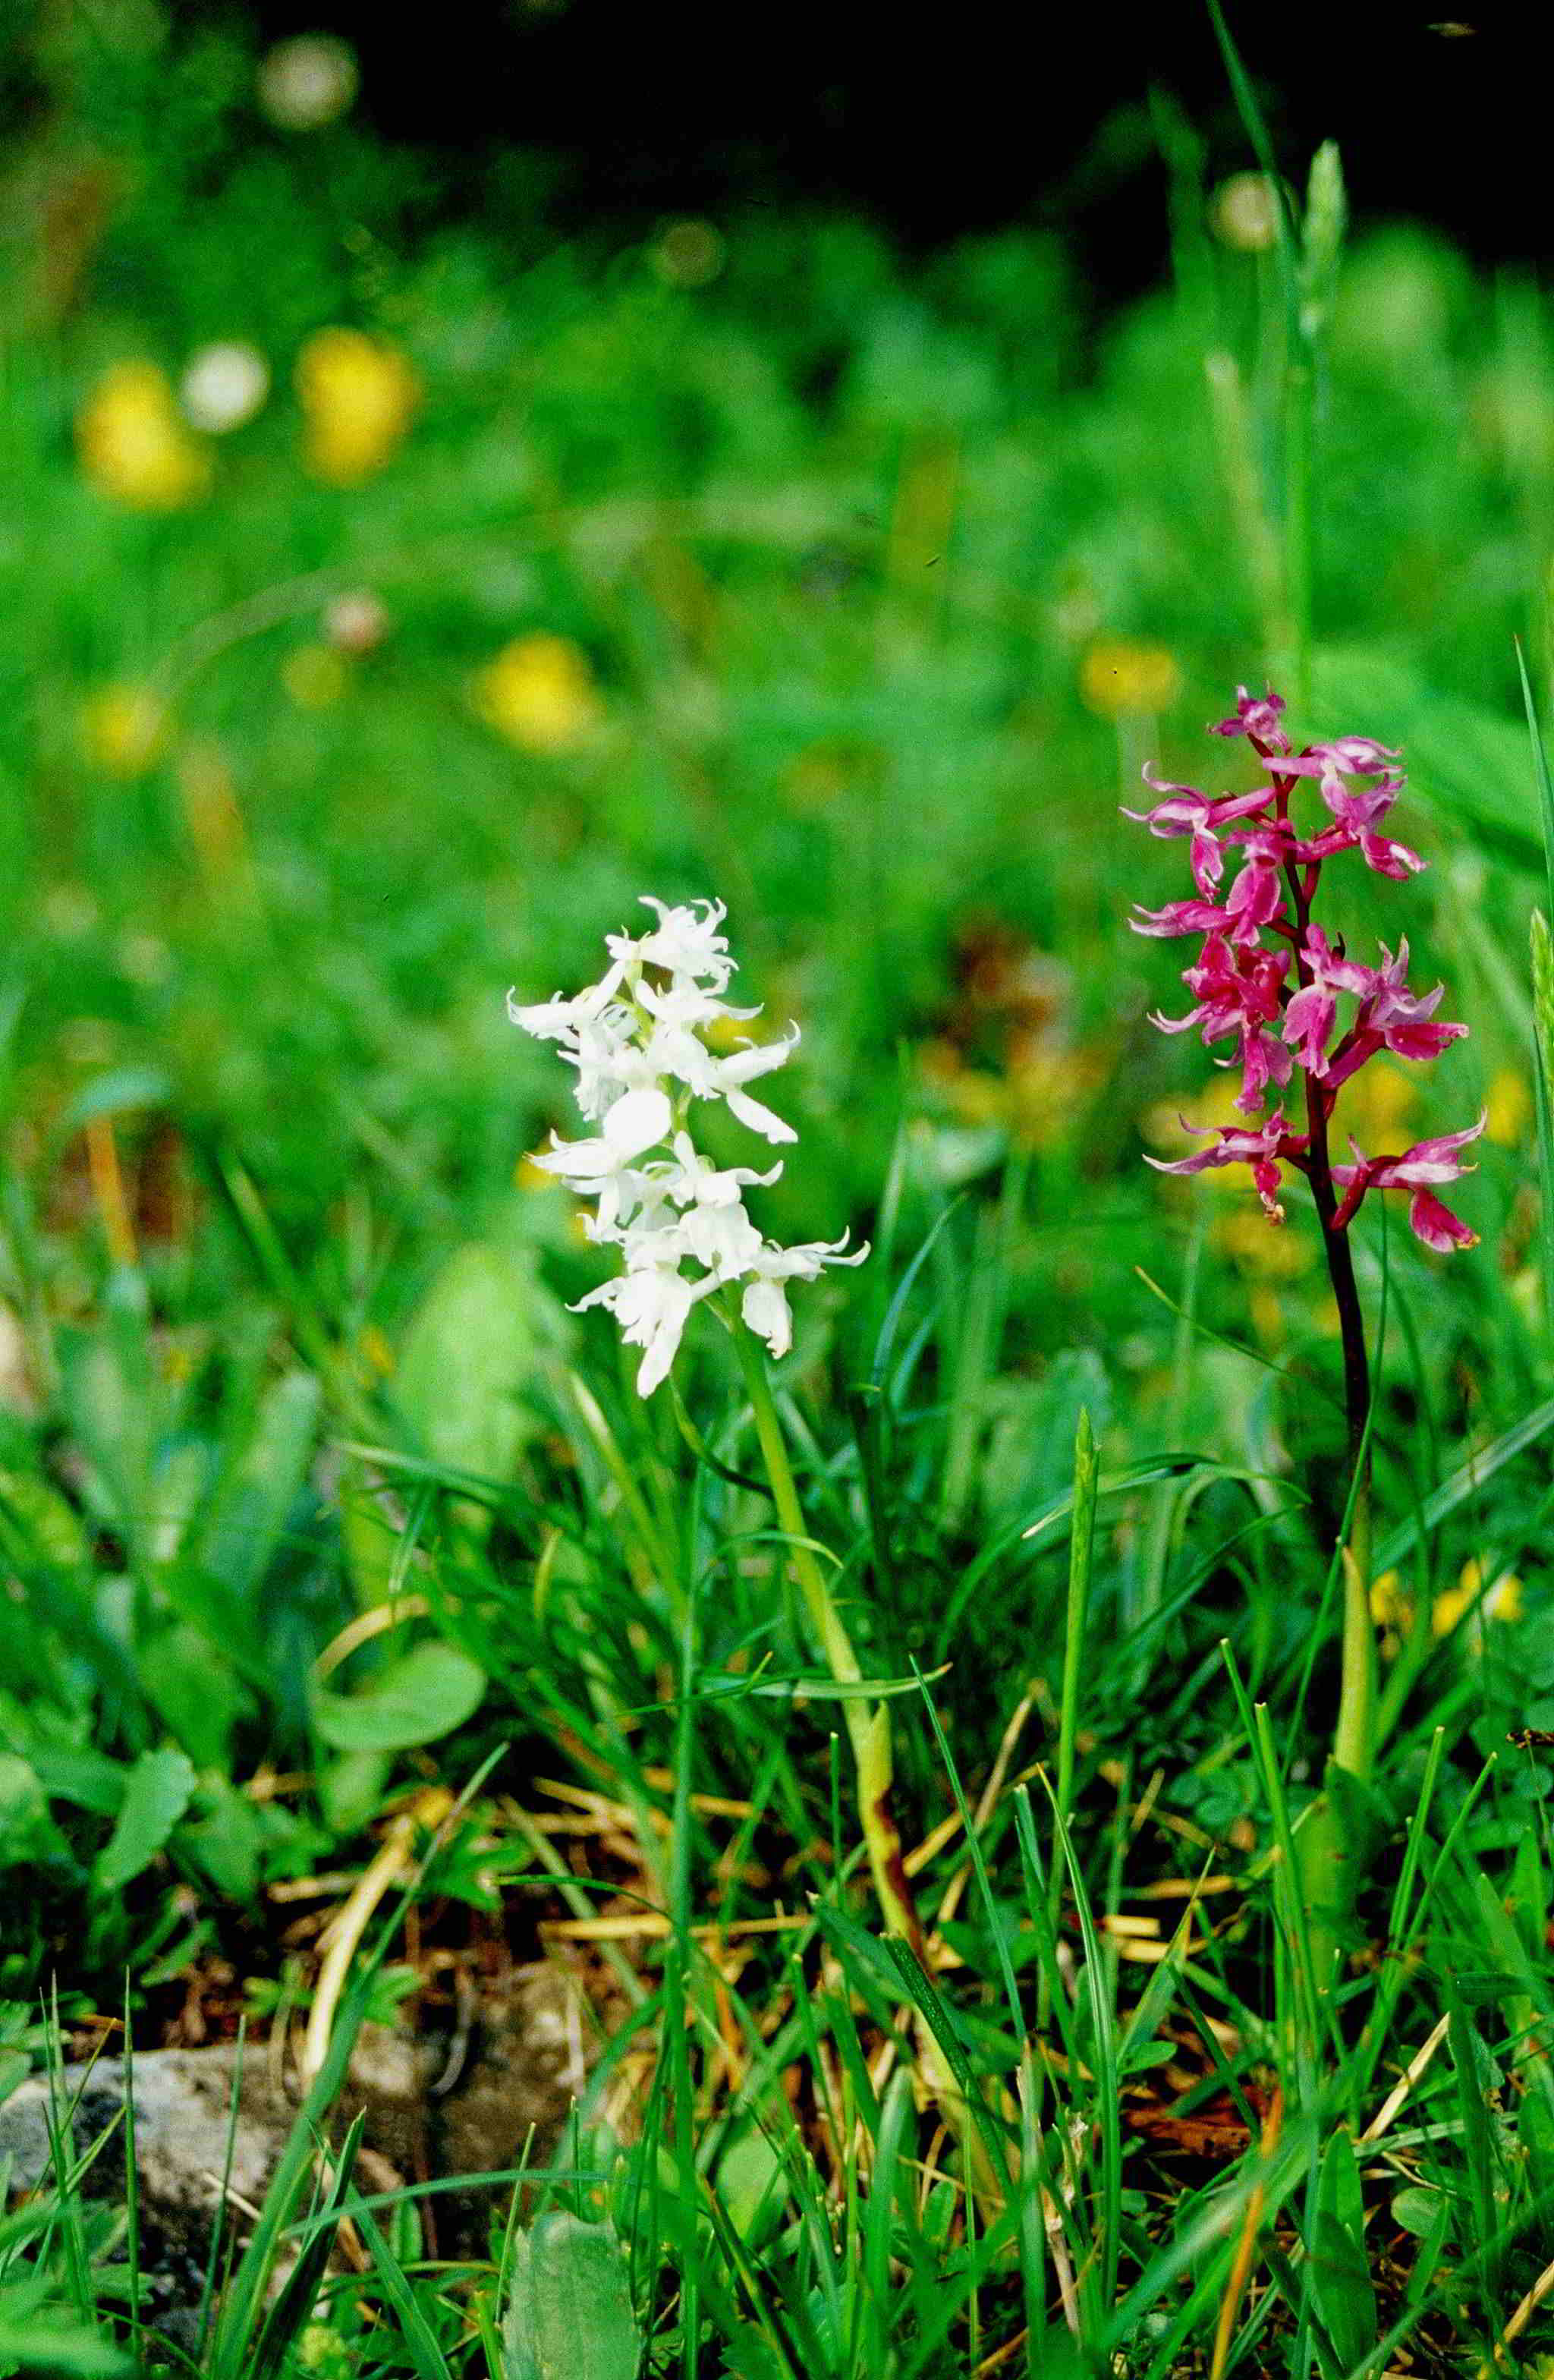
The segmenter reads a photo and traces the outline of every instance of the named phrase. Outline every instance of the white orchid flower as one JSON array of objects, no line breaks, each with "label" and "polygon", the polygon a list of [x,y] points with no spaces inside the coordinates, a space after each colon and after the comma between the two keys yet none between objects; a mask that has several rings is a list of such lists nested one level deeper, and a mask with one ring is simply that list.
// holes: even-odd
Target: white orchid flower
[{"label": "white orchid flower", "polygon": [[712,1275],[697,1281],[685,1278],[671,1265],[652,1265],[627,1271],[590,1291],[571,1310],[579,1312],[595,1305],[604,1305],[614,1315],[625,1343],[645,1348],[637,1378],[637,1392],[645,1398],[652,1393],[670,1371],[690,1309],[719,1284]]},{"label": "white orchid flower", "polygon": [[676,1133],[673,1145],[676,1166],[667,1184],[670,1194],[679,1204],[725,1207],[740,1204],[743,1188],[748,1186],[771,1187],[781,1176],[784,1167],[780,1160],[765,1173],[743,1166],[720,1170],[703,1154],[697,1150],[687,1132]]},{"label": "white orchid flower", "polygon": [[711,980],[721,993],[736,967],[728,953],[727,939],[715,930],[727,913],[723,904],[708,900],[673,908],[650,896],[641,896],[641,902],[658,913],[659,924],[644,937],[607,936],[607,946],[614,958],[654,965],[672,974]]},{"label": "white orchid flower", "polygon": [[781,1041],[763,1045],[747,1045],[725,1056],[715,1055],[691,1030],[672,1025],[655,1027],[649,1043],[649,1058],[661,1072],[684,1084],[698,1099],[722,1099],[739,1120],[774,1143],[795,1142],[796,1132],[773,1111],[744,1092],[744,1083],[783,1066],[800,1037],[795,1025]]},{"label": "white orchid flower", "polygon": [[773,1357],[784,1355],[792,1345],[792,1318],[784,1281],[791,1279],[815,1280],[828,1265],[856,1266],[864,1262],[870,1251],[867,1243],[850,1254],[843,1255],[848,1234],[831,1244],[807,1244],[785,1249],[768,1245],[748,1269],[751,1277],[741,1299],[741,1316],[747,1326],[765,1340]]},{"label": "white orchid flower", "polygon": [[633,1160],[668,1137],[673,1124],[673,1110],[668,1097],[657,1087],[630,1090],[615,1101],[605,1115],[600,1137],[571,1143],[558,1141],[532,1160],[540,1168],[556,1173],[582,1196],[599,1196],[599,1226],[613,1226],[629,1215],[626,1200]]},{"label": "white orchid flower", "polygon": [[628,1011],[608,1012],[599,1023],[583,1025],[573,1036],[573,1047],[561,1049],[560,1054],[577,1072],[576,1096],[581,1112],[591,1121],[605,1115],[625,1091],[638,1091],[660,1087],[660,1079],[647,1053],[637,1044],[635,1021]]},{"label": "white orchid flower", "polygon": [[720,930],[724,907],[710,900],[674,907],[643,895],[659,922],[645,936],[607,936],[612,964],[600,982],[576,996],[522,1007],[508,994],[509,1014],[524,1029],[552,1042],[575,1073],[577,1105],[600,1130],[588,1139],[556,1142],[534,1160],[597,1205],[585,1225],[589,1240],[619,1249],[624,1271],[584,1296],[576,1311],[601,1305],[613,1313],[626,1342],[644,1349],[637,1388],[646,1397],[667,1377],[692,1306],[724,1286],[743,1282],[742,1318],[779,1356],[790,1347],[793,1329],[784,1283],[817,1277],[829,1264],[862,1262],[868,1247],[843,1256],[845,1239],[786,1249],[765,1240],[745,1208],[744,1192],[775,1184],[783,1168],[720,1167],[698,1148],[685,1121],[689,1102],[721,1100],[744,1125],[776,1144],[796,1140],[795,1129],[745,1087],[786,1062],[799,1037],[796,1026],[779,1040],[715,1052],[705,1037],[728,1023],[748,1024],[761,1010],[732,1006],[722,997],[736,968]]},{"label": "white orchid flower", "polygon": [[[515,990],[509,990],[506,1005],[510,1021],[536,1038],[559,1039],[598,1024],[615,997],[625,972],[624,964],[617,962],[599,983],[570,998],[558,993],[544,1002],[526,1006],[516,1003]],[[623,1009],[622,1014],[628,1017],[630,1013]]]},{"label": "white orchid flower", "polygon": [[667,986],[658,987],[643,981],[637,986],[636,1000],[662,1027],[694,1031],[729,1021],[748,1022],[762,1014],[760,1003],[747,1008],[735,1007],[713,992],[686,978],[675,978]]},{"label": "white orchid flower", "polygon": [[693,1207],[683,1216],[680,1232],[688,1252],[721,1281],[733,1281],[747,1274],[762,1254],[764,1242],[740,1203]]}]

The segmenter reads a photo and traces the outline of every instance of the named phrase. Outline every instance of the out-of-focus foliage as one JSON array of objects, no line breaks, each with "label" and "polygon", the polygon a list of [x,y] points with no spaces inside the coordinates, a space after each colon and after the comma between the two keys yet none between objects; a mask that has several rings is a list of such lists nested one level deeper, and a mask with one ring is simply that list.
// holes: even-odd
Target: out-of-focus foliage
[{"label": "out-of-focus foliage", "polygon": [[[700,2004],[664,2040],[701,2059],[671,2161],[653,2098],[614,2196],[637,2310],[655,2320],[651,2368],[690,2372],[700,2260],[725,2370],[885,2370],[892,2323],[912,2324],[921,2374],[992,2368],[1023,2318],[1008,2269],[977,2271],[957,2190],[905,2147],[910,2096],[874,2093],[872,2059],[902,1996],[848,1915],[825,1795],[833,1709],[792,1682],[813,1661],[784,1602],[742,1407],[711,1324],[686,1333],[693,1457],[666,1397],[644,1414],[614,1371],[611,1326],[566,1303],[601,1262],[528,1152],[569,1111],[561,1069],[509,1026],[504,993],[533,1001],[594,974],[640,896],[718,895],[745,965],[737,990],[804,1027],[783,1084],[802,1132],[761,1219],[784,1242],[852,1226],[876,1242],[870,1265],[815,1288],[783,1379],[816,1533],[898,1713],[908,1838],[946,1916],[940,1981],[989,2095],[1012,2090],[1028,2036],[1002,1997],[1045,1960],[1064,2035],[1028,2252],[1057,2258],[1029,2286],[1055,2325],[1069,2252],[1092,2337],[1162,2374],[1173,2350],[1155,2299],[1095,2312],[1124,2237],[1125,2285],[1203,2208],[1205,2369],[1242,2215],[1229,2229],[1219,2167],[1160,2213],[1093,2145],[1184,2044],[1208,2043],[1193,2108],[1232,2079],[1255,2094],[1283,2053],[1279,1814],[1224,1662],[1278,1715],[1279,1780],[1298,1817],[1334,1671],[1324,1605],[1336,1349],[1309,1231],[1270,1231],[1229,1174],[1163,1184],[1140,1161],[1184,1145],[1181,1122],[1229,1122],[1226,1087],[1195,1040],[1161,1042],[1145,1018],[1177,1006],[1172,950],[1131,939],[1127,907],[1181,891],[1178,858],[1120,817],[1146,760],[1217,791],[1247,756],[1201,738],[1287,644],[1287,322],[1266,184],[1200,188],[1191,140],[1160,113],[1175,175],[1159,290],[1103,318],[1057,239],[1019,226],[909,261],[868,225],[822,216],[664,224],[560,242],[546,225],[542,171],[520,155],[473,205],[449,196],[353,113],[355,65],[312,36],[262,57],[152,0],[24,12],[0,84],[0,1985],[23,2010],[55,1973],[65,2015],[121,2004],[150,2028],[175,1984],[287,2008],[318,1940],[282,1953],[287,1894],[407,1841],[406,1782],[511,1750],[438,1876],[533,1949],[530,1907],[504,1882],[554,1840],[569,1915],[670,1903]],[[1346,2096],[1294,2106],[1279,2222],[1311,2195],[1314,2240],[1435,2235],[1347,2138],[1437,2022],[1436,1978],[1463,1966],[1508,1999],[1521,2059],[1542,1954],[1531,1769],[1475,1779],[1509,1730],[1554,1719],[1547,1503],[1526,1490],[1550,1419],[1524,917],[1542,864],[1512,635],[1542,680],[1554,549],[1554,403],[1544,307],[1532,289],[1487,286],[1426,231],[1363,228],[1340,265],[1324,250],[1312,470],[1317,635],[1301,735],[1359,732],[1406,746],[1416,883],[1354,887],[1354,936],[1405,933],[1473,1026],[1434,1079],[1378,1062],[1354,1119],[1368,1150],[1422,1138],[1484,1099],[1489,1123],[1463,1205],[1483,1245],[1444,1271],[1366,1211],[1361,1284],[1380,1349],[1374,1609],[1390,1748],[1366,1822],[1396,1865],[1426,1776],[1435,1795],[1429,1893],[1390,1911],[1374,1881],[1348,1989],[1374,1993]],[[1098,1918],[1159,1894],[1105,1944],[1112,2065],[1090,1949],[1023,1866],[1008,1793],[991,1792],[985,1906],[961,1861],[946,1745],[974,1798],[1053,1727],[1065,1610],[1062,1533],[1076,1421],[1101,1441],[1105,1488],[1079,1717],[1074,1832]],[[1452,2192],[1466,2313],[1423,2252],[1408,2320],[1454,2322],[1475,2356],[1548,2262],[1536,2242],[1554,2160],[1536,2093],[1524,2155],[1456,2132],[1482,2119],[1480,2048],[1454,2002],[1427,2190]],[[1357,2356],[1375,2304],[1324,2277],[1297,2315],[1270,2289],[1246,2322],[1330,2325]],[[304,2368],[401,2350],[380,2306],[301,2333]],[[771,2362],[720,2257],[768,2253],[787,2362]],[[727,1974],[686,1949],[708,1905],[755,1923]],[[481,2338],[452,2282],[426,2298],[460,2370]],[[1237,2098],[1233,2208],[1268,2177]],[[600,1972],[641,1994],[662,1934]],[[929,1738],[911,1666],[932,1671],[944,1736]],[[1504,2274],[1465,2244],[1512,2220]]]}]

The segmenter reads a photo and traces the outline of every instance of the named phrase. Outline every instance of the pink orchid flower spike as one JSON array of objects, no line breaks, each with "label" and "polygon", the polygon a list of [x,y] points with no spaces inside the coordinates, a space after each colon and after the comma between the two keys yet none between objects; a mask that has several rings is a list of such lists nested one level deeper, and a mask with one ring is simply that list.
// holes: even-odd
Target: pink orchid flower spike
[{"label": "pink orchid flower spike", "polygon": [[[1433,1186],[1464,1170],[1439,1171],[1483,1126],[1422,1142],[1402,1155],[1333,1167],[1328,1154],[1329,1127],[1340,1092],[1378,1052],[1413,1063],[1437,1058],[1467,1032],[1464,1024],[1436,1020],[1444,987],[1419,993],[1408,986],[1408,941],[1381,947],[1378,965],[1361,962],[1315,916],[1325,865],[1351,851],[1381,878],[1402,882],[1424,866],[1418,853],[1379,831],[1407,784],[1397,748],[1354,734],[1295,747],[1284,722],[1285,702],[1270,686],[1257,697],[1241,686],[1233,714],[1210,725],[1209,734],[1247,742],[1267,777],[1248,791],[1208,794],[1144,769],[1154,805],[1126,813],[1160,839],[1187,839],[1196,896],[1134,909],[1133,929],[1150,938],[1202,937],[1200,951],[1182,975],[1193,1002],[1184,1016],[1154,1012],[1151,1022],[1170,1035],[1197,1029],[1206,1045],[1232,1040],[1242,1080],[1234,1106],[1247,1119],[1259,1118],[1271,1094],[1304,1099],[1306,1130],[1291,1132],[1281,1104],[1265,1122],[1221,1131],[1211,1148],[1157,1169],[1180,1174],[1244,1162],[1269,1219],[1281,1220],[1280,1168],[1291,1164],[1309,1176],[1326,1239],[1345,1232],[1367,1189],[1410,1188],[1410,1223],[1423,1245],[1439,1251],[1472,1246],[1475,1235],[1435,1197]],[[1314,796],[1321,807],[1315,819],[1296,820],[1295,803]]]}]

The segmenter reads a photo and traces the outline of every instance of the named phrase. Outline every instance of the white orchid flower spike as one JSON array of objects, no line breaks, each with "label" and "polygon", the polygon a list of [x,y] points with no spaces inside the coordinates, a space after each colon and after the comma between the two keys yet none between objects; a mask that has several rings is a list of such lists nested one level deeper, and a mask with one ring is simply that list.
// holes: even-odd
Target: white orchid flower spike
[{"label": "white orchid flower spike", "polygon": [[584,1297],[576,1310],[601,1305],[613,1314],[625,1342],[644,1350],[636,1385],[646,1397],[667,1378],[692,1307],[722,1286],[743,1282],[742,1319],[779,1356],[791,1345],[792,1325],[784,1282],[816,1279],[828,1265],[861,1263],[868,1245],[844,1256],[845,1239],[786,1248],[765,1239],[746,1210],[743,1193],[775,1183],[783,1168],[718,1167],[695,1145],[688,1121],[694,1102],[722,1101],[736,1119],[771,1143],[793,1143],[794,1128],[743,1087],[784,1064],[799,1038],[795,1026],[778,1041],[712,1050],[705,1036],[754,1019],[760,1010],[733,1006],[723,999],[736,967],[722,931],[723,905],[706,901],[674,907],[643,895],[658,922],[644,936],[607,936],[611,964],[601,981],[574,996],[523,1006],[508,994],[510,1019],[537,1038],[551,1040],[576,1073],[575,1097],[583,1116],[600,1126],[594,1137],[554,1143],[533,1160],[598,1204],[588,1224],[590,1239],[617,1247],[625,1270]]}]

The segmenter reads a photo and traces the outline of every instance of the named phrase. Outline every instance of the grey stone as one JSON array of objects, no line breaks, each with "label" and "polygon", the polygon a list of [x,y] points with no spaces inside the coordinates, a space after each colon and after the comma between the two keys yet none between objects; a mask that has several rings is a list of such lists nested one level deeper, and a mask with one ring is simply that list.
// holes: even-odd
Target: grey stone
[{"label": "grey stone", "polygon": [[[478,2175],[516,2165],[532,2134],[531,2162],[544,2163],[582,2082],[576,1987],[561,1968],[545,1965],[519,1972],[482,2007],[465,2039],[364,2027],[334,2117],[337,2128],[365,2111],[362,2187],[372,2192],[415,2180]],[[264,2195],[297,2113],[298,2092],[279,2076],[265,2043],[249,2044],[239,2073],[235,2045],[150,2051],[133,2058],[133,2085],[141,2267],[148,2314],[159,2328],[188,2346],[227,2180],[225,2215],[239,2244]],[[102,2057],[90,2066],[67,2067],[56,2094],[61,2112],[68,2107],[75,2156],[91,2158],[81,2186],[88,2196],[122,2207],[125,2196],[125,2061]],[[35,2191],[52,2167],[50,2082],[34,2075],[0,2105],[0,2165],[8,2159],[13,2191]],[[490,2224],[504,2222],[510,2192],[500,2187],[450,2192],[419,2203],[440,2254],[483,2253]]]}]

